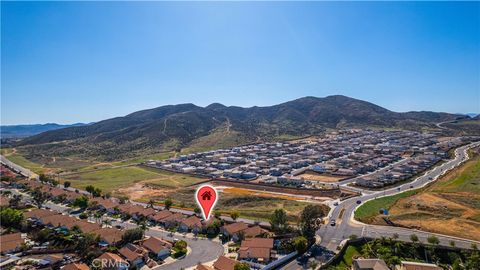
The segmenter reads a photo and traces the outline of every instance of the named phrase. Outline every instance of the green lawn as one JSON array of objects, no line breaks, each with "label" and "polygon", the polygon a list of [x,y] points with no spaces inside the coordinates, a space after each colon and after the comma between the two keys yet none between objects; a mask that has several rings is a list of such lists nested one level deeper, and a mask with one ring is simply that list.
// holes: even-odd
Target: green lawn
[{"label": "green lawn", "polygon": [[471,162],[466,163],[465,166],[459,174],[455,176],[455,178],[449,181],[441,182],[436,182],[434,190],[436,192],[480,192],[480,158],[477,158]]},{"label": "green lawn", "polygon": [[346,249],[344,254],[339,262],[334,266],[327,268],[330,269],[339,269],[337,270],[344,269],[351,269],[352,263],[353,263],[353,259],[357,257],[361,254],[360,251],[360,247],[357,246],[349,245]]},{"label": "green lawn", "polygon": [[379,214],[379,211],[381,208],[390,209],[399,199],[411,196],[417,193],[419,190],[411,190],[404,192],[391,196],[384,197],[368,201],[359,207],[355,212],[355,219],[366,222],[371,218]]},{"label": "green lawn", "polygon": [[127,186],[139,181],[151,179],[158,177],[158,174],[149,171],[139,167],[124,167],[122,168],[118,168],[101,170],[93,172],[88,172],[65,176],[63,180],[67,180],[71,182],[73,187],[80,188],[84,188],[88,185],[93,185],[101,189],[106,192],[111,191],[115,189]]},{"label": "green lawn", "polygon": [[71,182],[73,187],[83,188],[88,185],[93,185],[107,192],[115,190],[119,188],[125,187],[141,181],[160,187],[180,187],[199,182],[205,180],[200,178],[146,167],[136,166],[128,166],[130,167],[111,168],[90,172],[86,172],[65,176],[63,180],[67,180]]},{"label": "green lawn", "polygon": [[31,161],[28,160],[19,154],[15,153],[16,154],[11,154],[5,157],[12,162],[25,168],[29,169],[34,172],[38,174],[43,173],[44,170],[41,164],[35,163]]}]

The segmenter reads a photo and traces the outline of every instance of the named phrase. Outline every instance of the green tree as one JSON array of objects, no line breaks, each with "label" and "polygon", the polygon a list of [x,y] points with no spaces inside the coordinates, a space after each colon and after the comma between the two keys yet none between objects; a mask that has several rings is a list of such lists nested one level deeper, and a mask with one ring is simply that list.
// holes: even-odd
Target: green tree
[{"label": "green tree", "polygon": [[410,234],[410,240],[414,243],[418,243],[419,241],[419,239],[417,235],[416,234],[412,234],[411,236]]},{"label": "green tree", "polygon": [[95,192],[95,187],[92,185],[87,185],[85,188],[85,190],[89,193],[93,195],[94,190]]},{"label": "green tree", "polygon": [[119,204],[125,204],[128,200],[129,198],[126,196],[118,196]]},{"label": "green tree", "polygon": [[480,254],[478,250],[474,250],[469,252],[468,256],[466,256],[465,265],[465,269],[480,269]]},{"label": "green tree", "polygon": [[201,210],[197,205],[194,209],[194,213],[196,214],[200,214],[201,212]]},{"label": "green tree", "polygon": [[144,235],[144,230],[140,228],[136,228],[132,229],[126,230],[122,237],[122,241],[124,244],[131,243],[143,239]]},{"label": "green tree", "polygon": [[153,199],[149,199],[147,207],[150,208],[154,208],[155,201]]},{"label": "green tree", "polygon": [[101,197],[102,193],[102,190],[99,188],[95,188],[92,193],[91,193],[93,197]]},{"label": "green tree", "polygon": [[67,181],[66,180],[63,184],[64,188],[69,188],[71,186],[71,182]]},{"label": "green tree", "polygon": [[234,270],[249,270],[251,269],[249,264],[241,262],[237,263],[234,266]]},{"label": "green tree", "polygon": [[187,242],[183,240],[178,240],[180,241],[175,242],[175,248],[180,249],[186,249],[187,247]]},{"label": "green tree", "polygon": [[40,174],[39,177],[39,181],[44,182],[48,182],[48,177],[44,174]]},{"label": "green tree", "polygon": [[22,195],[13,195],[13,196],[9,201],[9,207],[14,208],[18,208],[19,205],[21,201],[22,197]]},{"label": "green tree", "polygon": [[276,209],[273,213],[270,218],[270,223],[272,228],[274,232],[279,233],[284,233],[288,225],[287,222],[287,215],[285,210],[283,209]]},{"label": "green tree", "polygon": [[100,241],[100,236],[89,233],[83,233],[78,239],[76,242],[75,248],[74,248],[77,254],[81,257],[86,260],[88,259],[86,259],[91,252],[93,248],[97,246]]},{"label": "green tree", "polygon": [[173,204],[173,201],[170,199],[166,199],[164,202],[165,209],[169,210]]},{"label": "green tree", "polygon": [[11,227],[16,228],[20,228],[22,222],[24,217],[22,211],[10,208],[4,208],[0,210],[0,217],[1,225],[4,227],[10,228]]},{"label": "green tree", "polygon": [[436,236],[432,235],[430,236],[428,236],[427,241],[430,244],[434,246],[437,246],[439,244],[439,240]]},{"label": "green tree", "polygon": [[87,196],[79,196],[81,197],[77,197],[72,204],[72,206],[82,208],[87,208],[89,204],[89,200]]},{"label": "green tree", "polygon": [[44,192],[39,188],[36,188],[32,193],[32,198],[39,209],[40,208],[41,208],[43,204],[47,199],[48,198],[48,194]]},{"label": "green tree", "polygon": [[319,229],[321,220],[325,215],[325,209],[319,205],[311,205],[307,205],[303,210],[301,214],[300,221],[300,228],[303,236],[305,236],[310,244],[314,243],[315,232]]},{"label": "green tree", "polygon": [[308,241],[305,237],[301,236],[297,236],[299,237],[294,238],[293,243],[296,251],[300,254],[305,253],[308,247]]},{"label": "green tree", "polygon": [[214,212],[214,217],[218,219],[221,217],[221,212],[217,210],[215,211]]},{"label": "green tree", "polygon": [[232,213],[231,211],[230,217],[234,220],[236,220],[239,216],[239,212],[237,211],[233,211]]}]

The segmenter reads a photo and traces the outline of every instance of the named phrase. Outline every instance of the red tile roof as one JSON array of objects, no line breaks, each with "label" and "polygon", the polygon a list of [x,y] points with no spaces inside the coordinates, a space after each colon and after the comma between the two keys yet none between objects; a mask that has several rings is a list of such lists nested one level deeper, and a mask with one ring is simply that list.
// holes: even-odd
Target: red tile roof
[{"label": "red tile roof", "polygon": [[214,263],[213,265],[215,270],[234,270],[234,266],[238,263],[238,261],[228,258],[224,256],[220,256]]}]

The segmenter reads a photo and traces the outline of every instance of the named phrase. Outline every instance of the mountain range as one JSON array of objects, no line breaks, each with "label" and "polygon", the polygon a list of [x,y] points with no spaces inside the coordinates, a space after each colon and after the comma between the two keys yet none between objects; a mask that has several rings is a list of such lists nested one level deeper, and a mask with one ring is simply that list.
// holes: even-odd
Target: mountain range
[{"label": "mountain range", "polygon": [[70,127],[75,127],[89,125],[82,123],[78,123],[67,125],[58,124],[54,123],[48,123],[44,124],[40,124],[18,125],[4,125],[0,126],[0,135],[2,139],[9,138],[20,138],[27,137],[42,133],[47,131]]},{"label": "mountain range", "polygon": [[227,106],[217,103],[202,107],[191,104],[168,105],[132,113],[123,117],[117,117],[85,126],[77,126],[48,131],[24,139],[16,145],[33,155],[70,155],[94,157],[103,160],[119,159],[142,154],[184,149],[203,150],[212,147],[223,147],[268,140],[306,136],[320,133],[328,129],[353,127],[394,128],[417,130],[425,128],[435,128],[436,123],[470,118],[464,115],[421,111],[401,113],[391,111],[368,102],[340,95],[335,95],[322,98],[312,97],[305,97],[273,106],[244,108],[235,106]]}]

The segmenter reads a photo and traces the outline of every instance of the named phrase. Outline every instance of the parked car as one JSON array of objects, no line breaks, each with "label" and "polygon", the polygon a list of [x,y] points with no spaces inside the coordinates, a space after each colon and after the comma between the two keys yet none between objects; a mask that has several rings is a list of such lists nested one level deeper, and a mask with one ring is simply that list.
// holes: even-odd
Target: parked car
[{"label": "parked car", "polygon": [[335,219],[332,219],[330,223],[331,226],[335,226],[336,224],[336,223]]}]

